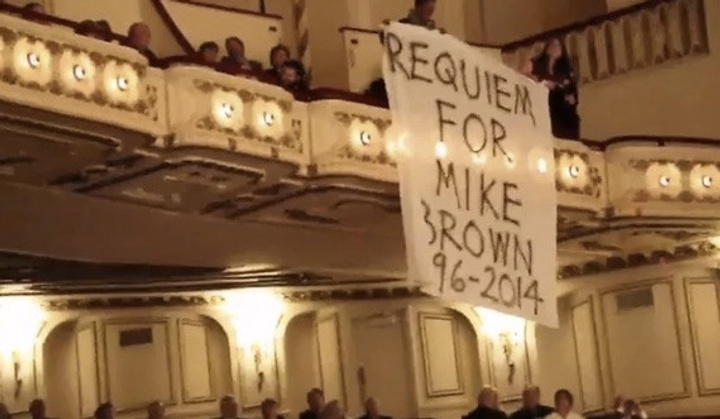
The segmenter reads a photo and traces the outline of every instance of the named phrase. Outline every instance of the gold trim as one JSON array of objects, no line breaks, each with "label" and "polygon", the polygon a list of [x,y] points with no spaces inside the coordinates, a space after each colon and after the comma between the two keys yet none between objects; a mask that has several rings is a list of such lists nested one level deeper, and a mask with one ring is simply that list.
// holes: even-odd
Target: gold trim
[{"label": "gold trim", "polygon": [[[166,317],[129,317],[131,318],[111,319],[102,322],[102,329],[105,371],[106,376],[105,385],[105,392],[109,400],[113,400],[111,389],[110,362],[110,358],[108,355],[108,326],[137,325],[161,325],[165,329],[166,359],[168,371],[168,379],[170,399],[161,401],[166,405],[171,406],[177,405],[178,401],[175,398],[175,387],[173,379],[173,374],[170,338],[170,318]],[[116,406],[118,413],[125,413],[142,411],[146,409],[148,403],[154,401],[154,399],[149,399],[141,404],[129,406]]]},{"label": "gold trim", "polygon": [[[457,339],[458,329],[456,318],[450,314],[443,314],[427,312],[418,312],[418,320],[421,338],[422,358],[425,376],[425,390],[427,399],[450,396],[461,395],[465,394],[464,387],[464,378],[462,372],[461,360],[459,356]],[[456,367],[456,378],[458,385],[456,389],[434,389],[430,365],[428,341],[429,343],[425,322],[428,320],[434,320],[449,321],[451,326],[453,351]]]},{"label": "gold trim", "polygon": [[339,366],[339,370],[341,386],[341,397],[344,399],[340,401],[343,405],[348,401],[345,379],[344,363],[342,345],[342,340],[340,324],[340,317],[338,312],[334,312],[320,317],[316,317],[315,324],[315,335],[317,348],[318,366],[320,373],[320,380],[321,388],[325,389],[325,383],[323,379],[323,371],[320,341],[319,328],[319,324],[331,320],[335,322],[335,327],[337,339]]},{"label": "gold trim", "polygon": [[[522,348],[525,354],[525,355],[521,357],[520,361],[524,363],[523,374],[523,388],[532,383],[532,376],[529,349],[527,339],[528,323],[526,322],[523,332],[523,337]],[[489,376],[492,386],[497,388],[500,393],[498,384],[500,381],[497,376],[495,362],[494,363],[495,343],[492,338],[485,338]],[[501,395],[500,402],[503,403],[510,403],[522,400],[522,389],[521,392],[516,394]]]},{"label": "gold trim", "polygon": [[[604,381],[602,371],[600,356],[600,348],[598,338],[596,319],[594,307],[595,305],[591,296],[590,296],[583,301],[571,307],[571,321],[573,342],[576,364],[578,369],[579,387],[581,399],[583,406],[583,413],[592,413],[602,411],[605,409],[604,403],[605,397]],[[590,403],[586,403],[584,390],[582,382],[582,374],[580,370],[580,349],[578,345],[577,337],[575,331],[575,309],[587,305],[589,310],[592,329],[593,343],[595,347],[595,367],[597,376],[596,379],[599,386],[600,394],[599,393],[600,402],[599,406],[588,408]]]},{"label": "gold trim", "polygon": [[693,313],[695,310],[695,305],[693,301],[691,290],[692,285],[697,284],[709,284],[714,285],[716,294],[717,304],[715,308],[718,319],[720,322],[720,289],[718,286],[717,281],[710,278],[686,278],[684,282],[684,286],[687,308],[687,316],[690,329],[693,351],[693,357],[695,372],[695,377],[698,390],[698,397],[704,397],[711,396],[720,394],[720,387],[710,388],[705,388],[703,382],[703,364],[700,351],[699,342],[698,331],[693,318]]},{"label": "gold trim", "polygon": [[[199,320],[193,320],[181,318],[177,320],[177,324],[180,364],[180,379],[182,395],[182,400],[183,404],[193,404],[217,401],[217,397],[213,393],[213,389],[217,387],[212,373],[211,362],[211,354],[209,350],[208,335],[208,327],[205,321]],[[209,382],[209,393],[207,396],[193,397],[189,397],[187,393],[185,372],[186,364],[185,354],[186,356],[185,341],[183,330],[184,326],[198,327],[202,328],[204,332],[205,350],[207,358],[207,366]]]},{"label": "gold trim", "polygon": [[600,299],[600,310],[602,317],[603,330],[605,338],[603,341],[603,351],[606,355],[610,378],[609,385],[612,395],[617,393],[613,372],[612,359],[608,334],[607,315],[603,298],[604,296],[641,288],[652,287],[658,285],[665,285],[670,287],[670,293],[672,304],[673,323],[678,349],[678,361],[680,364],[683,386],[683,390],[675,393],[661,394],[643,397],[637,397],[638,402],[659,402],[687,398],[692,396],[689,386],[688,373],[684,360],[685,360],[683,346],[680,339],[679,326],[679,317],[677,307],[677,301],[672,276],[645,280],[619,286],[603,289],[598,292]]},{"label": "gold trim", "polygon": [[95,362],[94,367],[95,377],[95,396],[97,401],[101,401],[101,390],[99,365],[98,342],[98,337],[96,325],[94,321],[88,323],[82,324],[76,329],[74,334],[75,344],[75,351],[76,361],[78,365],[77,375],[78,381],[79,413],[81,418],[90,418],[94,417],[92,411],[89,416],[83,416],[82,410],[83,406],[82,377],[80,371],[80,366],[81,362],[80,351],[78,343],[78,337],[81,332],[90,329],[92,330],[93,346],[93,350],[95,354]]}]

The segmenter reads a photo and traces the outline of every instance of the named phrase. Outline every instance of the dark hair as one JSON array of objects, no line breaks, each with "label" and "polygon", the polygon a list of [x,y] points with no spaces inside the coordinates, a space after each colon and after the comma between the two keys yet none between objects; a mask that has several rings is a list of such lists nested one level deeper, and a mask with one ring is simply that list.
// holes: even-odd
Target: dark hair
[{"label": "dark hair", "polygon": [[[305,78],[306,72],[304,66],[301,62],[291,59],[282,64],[280,68],[289,68],[295,70],[300,78]],[[318,389],[314,389],[310,391],[320,392],[322,395],[322,391]]]},{"label": "dark hair", "polygon": [[219,51],[219,46],[216,42],[210,41],[208,41],[201,44],[198,49],[198,52],[202,53],[208,50],[214,50]]},{"label": "dark hair", "polygon": [[271,398],[267,398],[263,400],[261,404],[261,409],[263,409],[263,410],[267,408],[274,407],[278,406],[278,402],[275,400]]},{"label": "dark hair", "polygon": [[111,32],[112,32],[111,26],[109,22],[106,20],[99,20],[95,22],[95,23],[97,27],[104,31]]},{"label": "dark hair", "polygon": [[546,71],[549,59],[548,50],[553,41],[558,41],[561,47],[561,55],[554,63],[553,73],[558,74],[569,74],[573,73],[573,68],[571,60],[565,44],[561,39],[556,37],[548,40],[544,45],[541,53],[532,60],[535,71]]},{"label": "dark hair", "polygon": [[272,66],[273,60],[273,58],[277,52],[284,51],[289,58],[291,56],[290,49],[286,46],[282,44],[278,44],[271,49],[270,52],[269,59],[270,57],[270,63]]},{"label": "dark hair", "polygon": [[245,44],[239,37],[235,36],[231,36],[231,37],[226,38],[225,43],[226,49],[230,49],[228,47],[230,43],[234,41],[244,46],[245,46]]},{"label": "dark hair", "polygon": [[414,8],[416,9],[423,6],[423,5],[427,3],[437,1],[435,0],[415,0],[414,3]]},{"label": "dark hair", "polygon": [[574,402],[574,398],[572,394],[569,390],[565,389],[560,389],[555,392],[554,399],[554,400],[557,404],[557,401],[561,398],[566,398],[570,403],[572,406]]},{"label": "dark hair", "polygon": [[105,419],[106,417],[106,411],[112,409],[113,407],[112,403],[108,402],[107,402],[100,404],[96,409],[94,413],[94,418],[97,419]]},{"label": "dark hair", "polygon": [[37,7],[43,7],[43,5],[41,3],[37,2],[29,2],[22,7],[23,11],[34,11],[33,9]]},{"label": "dark hair", "polygon": [[321,396],[324,396],[324,391],[319,388],[313,388],[309,390],[306,396],[308,398],[313,395],[318,394]]}]

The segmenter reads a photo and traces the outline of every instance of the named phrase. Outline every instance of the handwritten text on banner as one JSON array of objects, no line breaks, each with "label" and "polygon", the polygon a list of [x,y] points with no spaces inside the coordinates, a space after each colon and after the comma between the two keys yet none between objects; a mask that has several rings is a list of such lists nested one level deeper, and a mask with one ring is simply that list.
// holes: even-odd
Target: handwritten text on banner
[{"label": "handwritten text on banner", "polygon": [[546,89],[507,67],[497,59],[450,36],[418,27],[394,23],[386,29],[384,75],[392,111],[393,129],[397,134],[401,197],[410,280],[419,282],[425,292],[439,297],[491,308],[551,326],[557,326],[556,288],[556,199],[553,148]]}]

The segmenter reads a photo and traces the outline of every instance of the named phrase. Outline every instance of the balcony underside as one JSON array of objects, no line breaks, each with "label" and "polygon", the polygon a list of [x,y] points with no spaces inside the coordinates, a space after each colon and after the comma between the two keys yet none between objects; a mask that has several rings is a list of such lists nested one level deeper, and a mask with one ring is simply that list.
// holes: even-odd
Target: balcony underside
[{"label": "balcony underside", "polygon": [[[0,108],[0,157],[0,194],[8,204],[0,206],[0,217],[5,225],[0,240],[0,250],[91,263],[188,268],[182,279],[192,282],[204,277],[192,274],[194,268],[239,268],[254,272],[281,272],[288,285],[298,278],[319,277],[339,280],[403,279],[405,267],[398,185],[354,176],[312,176],[313,169],[272,158],[262,158],[242,153],[199,147],[162,147],[157,143],[169,141],[105,125],[4,103]],[[650,216],[602,217],[595,211],[560,206],[558,223],[559,255],[564,274],[570,276],[697,254],[708,251],[706,241],[717,234],[717,220]],[[151,282],[174,281],[178,274],[156,274]],[[79,275],[83,281],[106,281],[106,276]],[[43,282],[42,269],[29,278]],[[67,281],[67,277],[48,275],[47,280]],[[123,274],[110,279],[123,282]],[[117,271],[108,267],[108,276]]]}]

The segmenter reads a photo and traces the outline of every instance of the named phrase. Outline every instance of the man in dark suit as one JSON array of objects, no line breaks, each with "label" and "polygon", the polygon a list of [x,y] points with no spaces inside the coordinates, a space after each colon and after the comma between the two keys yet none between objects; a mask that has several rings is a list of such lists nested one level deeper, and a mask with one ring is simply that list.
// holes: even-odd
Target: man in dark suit
[{"label": "man in dark suit", "polygon": [[304,411],[299,415],[299,419],[321,419],[321,415],[324,405],[324,395],[323,391],[317,388],[313,388],[307,393],[306,400],[308,405],[308,409]]},{"label": "man in dark suit", "polygon": [[493,387],[485,386],[480,392],[478,396],[478,407],[474,410],[468,413],[463,419],[508,419],[506,414],[498,408],[498,397],[497,392]]},{"label": "man in dark suit", "polygon": [[393,419],[389,416],[380,415],[379,410],[379,404],[375,398],[369,397],[365,402],[364,406],[365,414],[357,419]]},{"label": "man in dark suit", "polygon": [[525,389],[522,394],[523,402],[523,407],[514,412],[510,415],[510,419],[534,419],[543,418],[551,414],[554,410],[553,408],[540,404],[540,389],[536,386],[530,386]]}]

